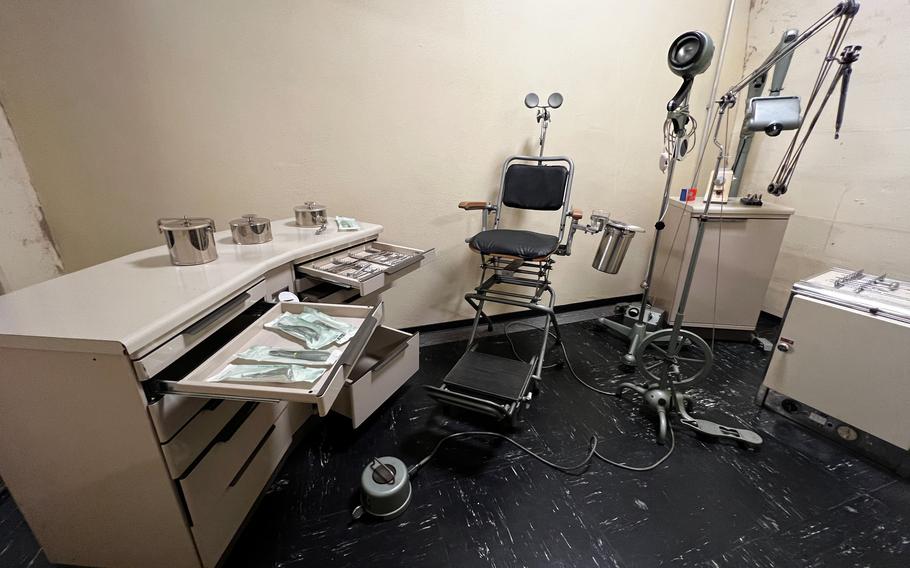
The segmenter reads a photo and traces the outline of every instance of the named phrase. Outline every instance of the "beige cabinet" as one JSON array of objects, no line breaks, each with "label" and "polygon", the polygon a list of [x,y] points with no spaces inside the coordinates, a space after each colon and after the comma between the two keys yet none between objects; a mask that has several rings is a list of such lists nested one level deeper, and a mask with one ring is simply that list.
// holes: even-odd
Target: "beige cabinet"
[{"label": "beige cabinet", "polygon": [[[286,456],[301,426],[311,417],[338,410],[358,426],[417,371],[419,337],[383,326],[382,292],[396,279],[430,261],[432,251],[376,243],[381,226],[363,223],[363,230],[350,233],[305,231],[286,221],[273,223],[274,242],[252,247],[220,245],[218,260],[201,266],[175,267],[155,259],[165,258],[163,247],[144,251],[0,297],[0,473],[51,562],[62,564],[121,567],[214,567],[220,562],[262,492]],[[356,333],[314,383],[294,385],[213,382],[209,379],[232,361],[235,354],[254,344],[296,347],[290,340],[263,327],[282,312],[301,310],[304,304],[273,303],[277,294],[285,289],[330,301],[306,304],[355,325]],[[301,279],[301,266],[321,266],[341,254],[354,254],[372,246],[410,256],[408,267],[374,276],[367,287],[309,270]],[[215,235],[220,244],[231,240],[225,231]]]},{"label": "beige cabinet", "polygon": [[[691,292],[685,313],[684,326],[708,329],[715,326],[719,329],[749,331],[754,330],[790,216],[794,210],[769,202],[760,207],[748,206],[732,201],[726,205],[712,204],[707,217],[707,223]],[[684,203],[672,198],[665,219],[666,226],[663,231],[657,252],[651,298],[654,305],[666,311],[669,321],[673,321],[677,311],[699,221],[705,204],[700,200]]]},{"label": "beige cabinet", "polygon": [[906,477],[910,477],[910,415],[906,411],[910,396],[910,283],[873,274],[851,280],[851,270],[834,269],[794,285],[779,339],[767,368],[758,397],[759,403],[874,460]]}]

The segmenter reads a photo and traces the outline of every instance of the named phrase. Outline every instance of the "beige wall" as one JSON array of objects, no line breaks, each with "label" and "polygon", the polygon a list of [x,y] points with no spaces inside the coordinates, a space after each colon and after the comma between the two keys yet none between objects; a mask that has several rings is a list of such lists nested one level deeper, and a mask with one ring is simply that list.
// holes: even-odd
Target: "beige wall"
[{"label": "beige wall", "polygon": [[[420,1],[256,2],[104,2],[6,1],[0,19],[0,91],[68,269],[72,270],[159,243],[154,221],[160,216],[211,215],[221,226],[242,213],[255,212],[275,218],[290,216],[292,206],[308,199],[320,200],[336,213],[385,224],[387,240],[438,248],[438,263],[411,276],[388,296],[393,323],[406,326],[469,316],[461,296],[477,283],[477,262],[462,241],[479,228],[479,216],[456,209],[458,200],[491,198],[501,163],[508,154],[530,151],[538,129],[531,112],[521,105],[526,92],[562,91],[567,102],[554,113],[547,150],[573,156],[577,167],[573,203],[578,208],[604,208],[621,220],[651,227],[664,181],[657,166],[665,104],[680,83],[664,64],[669,41],[687,29],[702,28],[720,41],[728,3],[718,0],[619,2]],[[573,257],[559,260],[554,279],[562,303],[637,293],[652,231],[635,239],[621,274],[611,277],[589,268],[597,240],[579,234]],[[749,3],[738,2],[722,84],[732,82],[741,73]],[[692,101],[701,118],[711,71],[697,81]],[[682,166],[678,186],[689,183],[691,159]]]},{"label": "beige wall", "polygon": [[[792,282],[834,266],[840,266],[910,278],[910,216],[908,212],[910,177],[907,136],[910,129],[910,117],[905,104],[910,87],[910,46],[905,37],[910,25],[910,4],[902,1],[866,0],[854,21],[846,43],[863,45],[860,59],[854,66],[841,140],[833,140],[836,96],[820,120],[791,182],[789,192],[778,201],[797,209],[790,223],[765,302],[765,309],[780,315],[784,309]],[[757,3],[750,13],[747,70],[757,65],[776,44],[785,28],[807,26],[834,5],[830,0],[768,0]],[[757,135],[742,191],[764,191],[791,137],[785,134],[775,139]],[[818,36],[795,53],[783,94],[808,95],[830,37],[830,33]]]},{"label": "beige wall", "polygon": [[62,265],[36,194],[32,186],[19,148],[3,109],[0,104],[0,294],[30,285],[59,275],[62,270]]}]

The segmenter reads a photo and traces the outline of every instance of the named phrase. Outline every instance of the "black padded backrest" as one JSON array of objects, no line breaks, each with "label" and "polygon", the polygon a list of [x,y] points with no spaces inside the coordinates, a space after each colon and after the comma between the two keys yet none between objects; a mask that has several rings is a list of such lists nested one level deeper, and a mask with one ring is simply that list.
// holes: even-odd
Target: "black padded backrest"
[{"label": "black padded backrest", "polygon": [[562,209],[564,200],[568,175],[568,169],[563,166],[552,166],[525,164],[513,164],[508,167],[505,175],[503,191],[503,202],[506,206],[524,209],[552,211]]}]

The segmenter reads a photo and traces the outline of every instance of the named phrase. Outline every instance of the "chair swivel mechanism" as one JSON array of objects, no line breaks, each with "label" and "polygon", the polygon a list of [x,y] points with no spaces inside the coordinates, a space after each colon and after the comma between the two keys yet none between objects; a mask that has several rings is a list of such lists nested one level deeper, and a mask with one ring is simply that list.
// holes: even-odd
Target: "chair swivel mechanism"
[{"label": "chair swivel mechanism", "polygon": [[[527,405],[538,392],[551,328],[558,344],[561,340],[554,310],[556,297],[549,278],[555,256],[570,256],[573,237],[582,213],[569,206],[574,167],[572,161],[564,156],[511,156],[503,164],[497,202],[467,201],[459,204],[460,209],[482,211],[482,230],[466,241],[472,251],[480,254],[482,271],[479,286],[464,297],[476,312],[466,351],[445,378],[441,386],[427,386],[428,394],[443,404],[464,408],[516,424],[519,408]],[[478,352],[478,328],[482,319],[492,332],[492,322],[483,309],[488,302],[526,308],[546,317],[538,351],[528,362]],[[501,227],[503,208],[559,212],[559,227],[556,235]],[[487,225],[492,214],[492,229]]]}]

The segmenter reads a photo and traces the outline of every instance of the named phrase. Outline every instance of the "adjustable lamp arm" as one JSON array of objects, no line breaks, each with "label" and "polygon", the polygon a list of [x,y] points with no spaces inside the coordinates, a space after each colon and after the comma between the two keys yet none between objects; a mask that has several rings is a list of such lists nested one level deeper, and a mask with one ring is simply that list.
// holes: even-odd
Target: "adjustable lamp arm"
[{"label": "adjustable lamp arm", "polygon": [[735,100],[736,95],[743,89],[751,84],[753,80],[766,73],[779,61],[786,57],[832,22],[843,17],[852,19],[859,10],[859,3],[855,0],[845,0],[840,2],[830,11],[800,34],[790,43],[772,55],[751,73],[729,88],[725,94],[721,97],[721,101],[731,98]]}]

